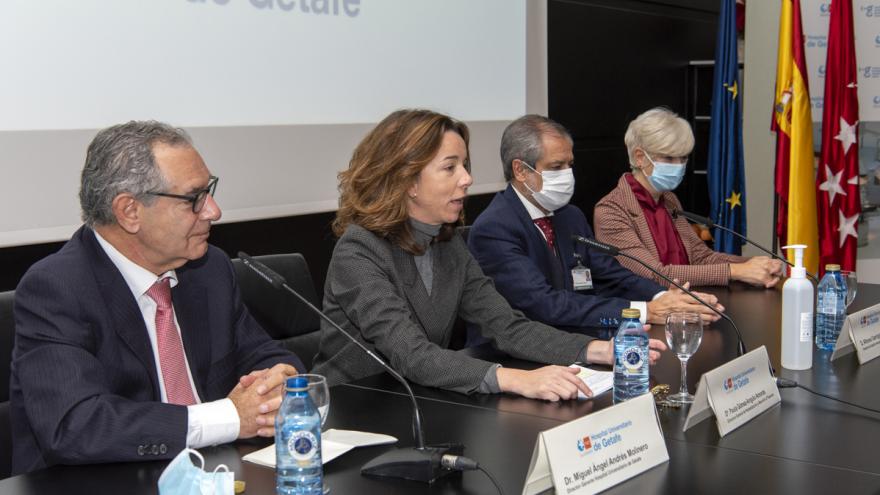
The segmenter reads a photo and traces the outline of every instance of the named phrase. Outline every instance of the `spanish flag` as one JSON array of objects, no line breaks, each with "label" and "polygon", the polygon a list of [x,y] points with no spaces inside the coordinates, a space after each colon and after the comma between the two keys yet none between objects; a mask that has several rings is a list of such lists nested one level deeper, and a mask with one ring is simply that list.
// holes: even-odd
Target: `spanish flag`
[{"label": "spanish flag", "polygon": [[[814,150],[812,136],[811,107],[809,94],[801,17],[800,0],[782,0],[779,33],[775,103],[772,127],[777,136],[777,144],[775,170],[775,187],[778,205],[776,224],[777,235],[783,244],[806,244],[809,248],[805,251],[804,264],[808,272],[816,273],[819,255],[817,211],[815,188]],[[787,257],[793,262],[794,253],[790,252]]]}]

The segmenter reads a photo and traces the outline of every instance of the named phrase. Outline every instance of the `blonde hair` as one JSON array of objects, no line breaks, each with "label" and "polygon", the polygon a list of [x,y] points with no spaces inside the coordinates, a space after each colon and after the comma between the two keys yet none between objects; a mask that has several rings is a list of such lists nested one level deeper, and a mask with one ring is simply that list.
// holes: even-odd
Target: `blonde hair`
[{"label": "blonde hair", "polygon": [[624,139],[627,149],[630,165],[634,166],[634,153],[636,149],[641,149],[652,157],[656,155],[664,155],[674,157],[684,157],[690,154],[694,146],[694,135],[688,122],[670,110],[664,107],[656,107],[641,114],[629,124]]},{"label": "blonde hair", "polygon": [[[466,125],[447,116],[427,110],[407,109],[393,112],[368,133],[356,148],[347,169],[338,174],[340,198],[338,211],[332,227],[336,236],[341,236],[350,224],[356,224],[397,245],[411,254],[420,255],[424,252],[424,247],[415,242],[409,223],[409,217],[406,205],[407,190],[418,178],[421,171],[437,155],[446,131],[454,132],[461,136],[467,149],[469,140],[469,133]],[[445,242],[452,237],[456,225],[463,224],[463,211],[456,224],[444,224],[436,239]],[[464,165],[470,170],[469,158]]]}]

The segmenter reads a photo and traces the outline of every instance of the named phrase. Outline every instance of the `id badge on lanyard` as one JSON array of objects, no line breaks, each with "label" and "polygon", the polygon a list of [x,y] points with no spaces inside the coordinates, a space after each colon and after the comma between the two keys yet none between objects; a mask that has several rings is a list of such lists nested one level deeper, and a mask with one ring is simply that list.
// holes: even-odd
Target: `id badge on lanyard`
[{"label": "id badge on lanyard", "polygon": [[577,263],[572,269],[571,273],[573,284],[573,289],[576,291],[593,289],[592,277],[590,269],[586,267],[582,264],[580,255],[575,255]]}]

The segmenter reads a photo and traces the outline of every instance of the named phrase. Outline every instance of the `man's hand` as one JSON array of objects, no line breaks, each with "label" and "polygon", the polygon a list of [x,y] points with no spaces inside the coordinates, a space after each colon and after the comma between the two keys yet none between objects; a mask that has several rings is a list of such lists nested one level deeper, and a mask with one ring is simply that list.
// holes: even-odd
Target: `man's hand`
[{"label": "man's hand", "polygon": [[269,437],[274,436],[274,423],[275,415],[282,401],[284,386],[287,378],[297,374],[296,369],[286,364],[277,364],[270,369],[256,370],[240,378],[239,382],[228,396],[235,406],[240,420],[240,429],[239,438],[249,438],[255,436]]},{"label": "man's hand", "polygon": [[[613,366],[614,362],[614,356],[613,341],[595,340],[589,343],[587,347],[587,360],[589,363],[602,364]],[[649,361],[650,365],[654,365],[661,355],[662,352],[668,349],[665,343],[656,339],[649,339]],[[645,324],[645,330],[648,331],[650,326]]]},{"label": "man's hand", "polygon": [[[707,324],[718,320],[721,317],[695,300],[689,295],[677,288],[673,286],[669,290],[659,297],[654,300],[647,303],[647,313],[646,320],[653,323],[665,324],[665,319],[668,314],[674,312],[692,312],[700,314],[703,323]],[[695,295],[722,313],[725,308],[717,302],[717,298],[713,295],[698,292],[694,292]],[[689,289],[689,282],[682,285]]]},{"label": "man's hand", "polygon": [[731,279],[748,283],[754,285],[770,288],[776,285],[779,281],[783,274],[783,262],[764,256],[756,256],[743,263],[734,264],[730,264],[730,274]]}]

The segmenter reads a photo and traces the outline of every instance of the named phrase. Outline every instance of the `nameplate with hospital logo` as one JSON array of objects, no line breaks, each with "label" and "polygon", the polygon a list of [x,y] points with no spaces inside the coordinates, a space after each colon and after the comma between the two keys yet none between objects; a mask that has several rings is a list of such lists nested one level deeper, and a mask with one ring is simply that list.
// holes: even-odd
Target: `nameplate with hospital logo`
[{"label": "nameplate with hospital logo", "polygon": [[780,402],[780,396],[773,377],[770,372],[769,356],[765,347],[762,346],[705,374],[701,377],[693,403],[690,409],[682,431],[686,431],[695,425],[714,415],[720,436],[723,436],[740,427]]},{"label": "nameplate with hospital logo", "polygon": [[880,356],[880,304],[849,315],[845,320],[830,359],[832,361],[855,351],[860,365]]},{"label": "nameplate with hospital logo", "polygon": [[540,433],[534,449],[522,495],[536,494],[554,488],[556,494],[593,494],[607,489],[669,460],[652,393],[648,393]]}]

